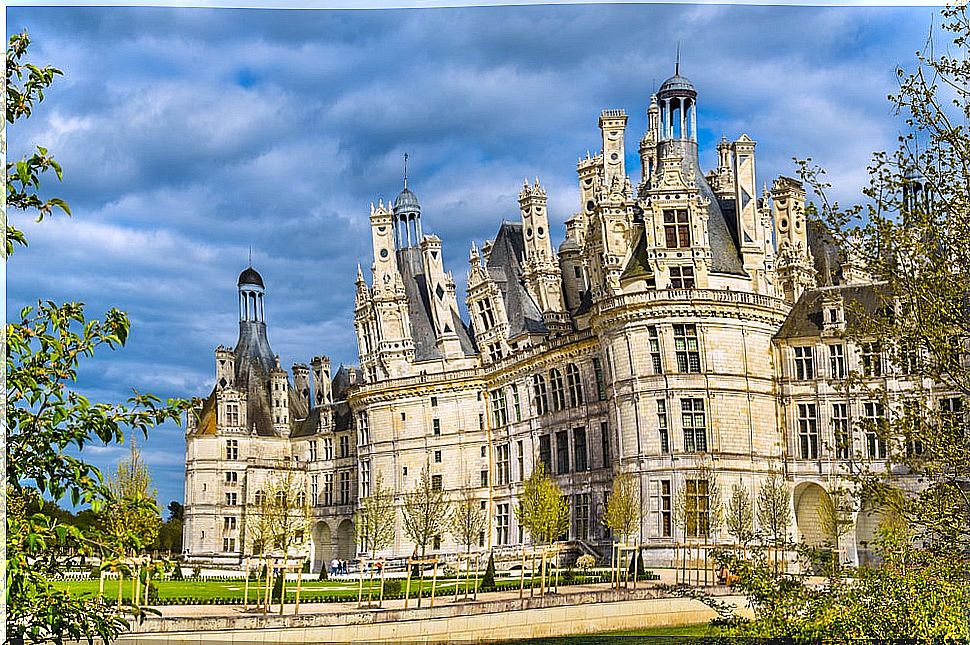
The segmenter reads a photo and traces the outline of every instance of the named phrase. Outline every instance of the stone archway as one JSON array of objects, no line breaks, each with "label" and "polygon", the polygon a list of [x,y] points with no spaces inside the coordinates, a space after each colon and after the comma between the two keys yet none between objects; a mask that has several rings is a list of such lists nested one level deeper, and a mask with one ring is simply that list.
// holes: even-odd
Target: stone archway
[{"label": "stone archway", "polygon": [[345,519],[337,526],[336,537],[336,557],[342,560],[350,560],[356,558],[356,548],[353,524],[349,519]]},{"label": "stone archway", "polygon": [[834,544],[835,536],[824,527],[819,515],[819,510],[824,500],[828,497],[828,493],[818,484],[811,482],[807,482],[796,485],[793,496],[797,536],[800,541],[810,546],[820,546],[826,544]]},{"label": "stone archway", "polygon": [[320,521],[314,525],[311,533],[313,546],[312,555],[312,573],[318,573],[321,567],[326,565],[333,556],[334,553],[332,536],[332,532],[329,525],[325,521]]},{"label": "stone archway", "polygon": [[873,545],[881,519],[879,511],[870,501],[866,501],[862,506],[856,517],[856,529],[855,533],[858,564],[862,566],[870,564],[875,560]]}]

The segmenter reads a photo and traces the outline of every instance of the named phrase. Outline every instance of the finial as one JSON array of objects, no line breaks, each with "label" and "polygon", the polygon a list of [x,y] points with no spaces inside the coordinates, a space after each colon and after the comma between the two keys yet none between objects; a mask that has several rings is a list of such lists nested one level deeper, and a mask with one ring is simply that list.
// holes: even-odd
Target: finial
[{"label": "finial", "polygon": [[680,40],[677,43],[676,55],[675,70],[675,75],[679,75],[680,53]]},{"label": "finial", "polygon": [[249,268],[252,268],[252,245],[250,245],[249,248],[249,259],[248,264]]},{"label": "finial", "polygon": [[409,156],[405,151],[404,156],[404,187],[406,190],[407,186],[407,164]]}]

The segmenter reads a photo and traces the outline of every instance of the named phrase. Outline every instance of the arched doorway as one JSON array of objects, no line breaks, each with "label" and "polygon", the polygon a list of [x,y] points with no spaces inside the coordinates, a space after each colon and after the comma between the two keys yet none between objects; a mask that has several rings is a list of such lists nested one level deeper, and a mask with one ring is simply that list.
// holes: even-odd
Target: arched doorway
[{"label": "arched doorway", "polygon": [[345,519],[338,525],[337,532],[336,557],[342,560],[349,560],[355,558],[356,554],[356,549],[353,524],[350,520]]},{"label": "arched doorway", "polygon": [[824,502],[828,501],[828,494],[818,483],[801,483],[795,487],[793,498],[798,540],[810,546],[833,545],[836,537],[832,534],[831,528],[826,528],[820,516],[820,509]]},{"label": "arched doorway", "polygon": [[333,552],[332,535],[330,527],[326,522],[320,521],[313,527],[312,534],[313,549],[312,554],[312,572],[317,573],[332,557]]}]

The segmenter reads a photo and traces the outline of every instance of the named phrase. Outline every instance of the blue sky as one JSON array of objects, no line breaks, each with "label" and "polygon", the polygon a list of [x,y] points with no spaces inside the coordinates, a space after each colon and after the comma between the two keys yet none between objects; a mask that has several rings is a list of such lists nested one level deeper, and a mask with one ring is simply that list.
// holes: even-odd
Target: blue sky
[{"label": "blue sky", "polygon": [[[371,201],[392,199],[400,189],[403,153],[410,153],[409,184],[422,202],[424,229],[443,238],[446,264],[463,287],[470,244],[493,236],[501,220],[518,218],[516,197],[524,177],[539,177],[548,191],[554,232],[561,239],[563,221],[577,209],[576,158],[598,148],[597,118],[602,108],[625,108],[630,115],[627,168],[637,175],[636,145],[644,130],[650,92],[672,72],[676,43],[681,42],[683,72],[698,88],[702,163],[714,166],[713,141],[746,133],[757,141],[759,183],[794,172],[791,157],[810,157],[828,169],[837,197],[852,199],[863,182],[870,153],[892,147],[901,126],[887,101],[897,65],[910,65],[933,19],[934,9],[627,4],[355,11],[137,8],[8,8],[7,33],[29,28],[32,59],[65,71],[30,121],[9,129],[9,157],[18,157],[34,143],[48,147],[64,166],[64,182],[45,187],[71,204],[74,216],[34,224],[12,212],[32,243],[9,260],[7,288],[8,311],[39,298],[84,301],[93,316],[114,305],[128,312],[134,324],[128,347],[88,362],[81,375],[82,390],[100,400],[121,400],[132,387],[164,396],[206,396],[213,385],[213,347],[233,344],[237,335],[236,280],[253,248],[253,263],[266,279],[270,342],[285,366],[325,352],[336,364],[357,362],[352,320],[356,263],[370,264],[368,214]],[[145,447],[162,505],[182,497],[184,442],[181,429],[168,427],[155,431]],[[91,461],[110,469],[124,448],[92,448]]]}]

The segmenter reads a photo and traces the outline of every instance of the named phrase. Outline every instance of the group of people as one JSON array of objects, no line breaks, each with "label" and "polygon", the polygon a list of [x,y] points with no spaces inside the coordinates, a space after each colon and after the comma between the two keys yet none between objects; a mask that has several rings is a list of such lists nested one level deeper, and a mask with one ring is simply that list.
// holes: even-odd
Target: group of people
[{"label": "group of people", "polygon": [[348,574],[347,564],[348,564],[346,560],[341,560],[334,558],[330,564],[330,574],[333,575],[343,574],[344,575]]}]

